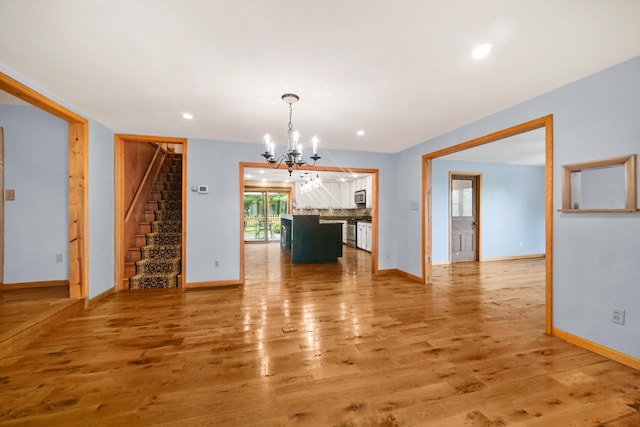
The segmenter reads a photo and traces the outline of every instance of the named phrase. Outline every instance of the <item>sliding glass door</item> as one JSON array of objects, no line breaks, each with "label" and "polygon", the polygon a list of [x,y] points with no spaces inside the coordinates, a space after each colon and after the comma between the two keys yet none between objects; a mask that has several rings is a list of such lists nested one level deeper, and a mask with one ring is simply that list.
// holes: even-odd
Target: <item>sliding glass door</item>
[{"label": "sliding glass door", "polygon": [[288,213],[289,203],[289,192],[263,190],[259,191],[245,191],[244,196],[244,241],[276,241],[280,239],[280,214],[284,214]]}]

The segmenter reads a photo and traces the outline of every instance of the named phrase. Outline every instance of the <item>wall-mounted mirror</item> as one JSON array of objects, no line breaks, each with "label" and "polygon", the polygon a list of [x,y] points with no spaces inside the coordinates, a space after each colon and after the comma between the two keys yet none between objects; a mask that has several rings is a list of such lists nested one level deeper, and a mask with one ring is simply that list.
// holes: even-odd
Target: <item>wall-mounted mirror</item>
[{"label": "wall-mounted mirror", "polygon": [[565,165],[563,167],[562,212],[635,212],[637,208],[636,175],[636,154],[609,159]]}]

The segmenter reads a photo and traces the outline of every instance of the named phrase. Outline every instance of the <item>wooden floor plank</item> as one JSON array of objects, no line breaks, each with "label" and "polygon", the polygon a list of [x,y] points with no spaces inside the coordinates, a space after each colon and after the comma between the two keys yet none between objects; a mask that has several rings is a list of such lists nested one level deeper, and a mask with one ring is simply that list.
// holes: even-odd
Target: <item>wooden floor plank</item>
[{"label": "wooden floor plank", "polygon": [[277,244],[253,245],[245,246],[246,285],[218,289],[126,291],[108,296],[90,308],[0,360],[0,425],[184,425],[276,426],[289,425],[358,426],[406,426],[591,425],[632,426],[640,420],[640,372],[544,334],[544,259],[529,259],[434,267],[433,284],[425,286],[398,275],[370,276],[370,253],[346,247],[339,264],[293,265],[280,255]]}]

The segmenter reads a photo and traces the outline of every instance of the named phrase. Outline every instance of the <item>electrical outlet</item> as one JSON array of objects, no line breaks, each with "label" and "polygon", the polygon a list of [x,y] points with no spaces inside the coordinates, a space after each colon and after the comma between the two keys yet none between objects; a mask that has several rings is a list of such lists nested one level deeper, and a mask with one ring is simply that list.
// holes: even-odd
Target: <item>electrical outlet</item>
[{"label": "electrical outlet", "polygon": [[55,262],[58,263],[62,263],[63,261],[63,254],[61,253],[57,253],[59,254],[56,254],[55,258]]},{"label": "electrical outlet", "polygon": [[619,325],[624,325],[625,321],[625,310],[623,309],[615,308],[615,307],[611,309],[611,321],[614,323],[621,324]]}]

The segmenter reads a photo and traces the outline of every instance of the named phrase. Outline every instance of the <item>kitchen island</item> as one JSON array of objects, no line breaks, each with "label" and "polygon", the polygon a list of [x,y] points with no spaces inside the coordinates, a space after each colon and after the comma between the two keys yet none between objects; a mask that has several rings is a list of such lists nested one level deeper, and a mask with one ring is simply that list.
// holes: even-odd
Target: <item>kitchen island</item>
[{"label": "kitchen island", "polygon": [[337,262],[338,258],[342,256],[342,224],[336,223],[320,223],[320,215],[293,215],[284,214],[280,215],[281,223],[281,248],[282,252],[291,256],[291,262],[295,264],[308,263]]}]

